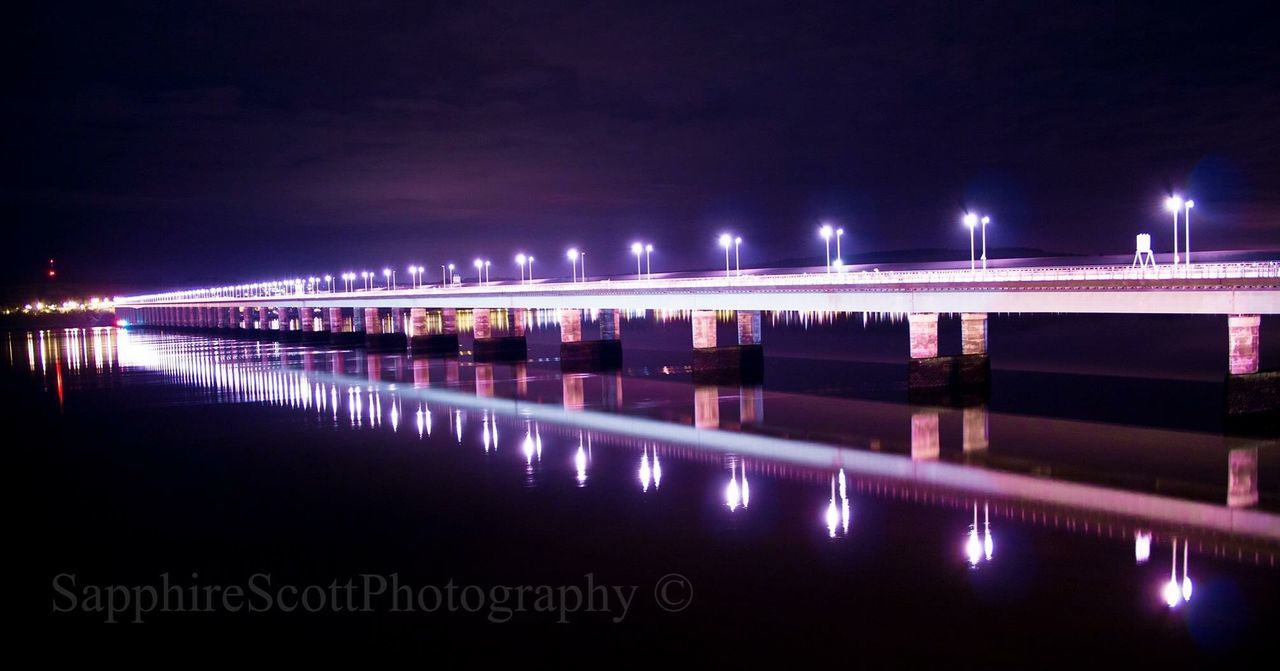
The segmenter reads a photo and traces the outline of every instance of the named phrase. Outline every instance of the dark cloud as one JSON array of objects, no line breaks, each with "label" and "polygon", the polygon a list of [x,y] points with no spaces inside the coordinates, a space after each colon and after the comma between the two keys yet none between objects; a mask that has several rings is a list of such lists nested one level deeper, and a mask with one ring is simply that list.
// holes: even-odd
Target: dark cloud
[{"label": "dark cloud", "polygon": [[998,244],[1073,252],[1124,251],[1137,231],[1162,232],[1158,198],[1168,188],[1195,189],[1198,239],[1207,248],[1276,247],[1280,209],[1280,59],[1261,4],[1187,8],[1164,4],[1010,3],[246,3],[50,4],[28,7],[4,49],[12,71],[5,109],[5,210],[13,244],[6,245],[4,281],[19,282],[51,254],[89,281],[192,282],[487,255],[503,260],[520,247],[548,257],[574,242],[623,267],[632,237],[654,238],[667,264],[714,265],[713,236],[721,225],[742,230],[756,258],[783,258],[816,252],[809,228],[820,217],[840,217],[860,251],[965,245],[955,212],[969,203],[995,213]]}]

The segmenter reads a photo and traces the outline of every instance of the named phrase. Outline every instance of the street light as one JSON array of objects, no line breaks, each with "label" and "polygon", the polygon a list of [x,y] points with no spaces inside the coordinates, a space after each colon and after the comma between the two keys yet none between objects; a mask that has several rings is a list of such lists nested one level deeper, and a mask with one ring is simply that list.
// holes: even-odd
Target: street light
[{"label": "street light", "polygon": [[637,264],[637,279],[638,281],[642,279],[642,275],[641,256],[644,250],[642,244],[638,242],[636,242],[631,245],[631,252],[635,255]]},{"label": "street light", "polygon": [[725,251],[726,266],[725,275],[727,279],[730,275],[729,254],[729,250],[734,238],[727,233],[722,233],[718,240],[719,244]]},{"label": "street light", "polygon": [[485,283],[487,287],[490,283],[490,269],[491,261],[486,259],[484,263],[485,275]]},{"label": "street light", "polygon": [[484,262],[478,258],[474,260],[473,264],[477,271],[478,275],[478,285],[483,285],[484,276],[483,274]]},{"label": "street light", "polygon": [[520,268],[520,281],[523,285],[525,281],[525,268],[527,260],[525,255],[522,253],[518,253],[515,258],[515,261]]},{"label": "street light", "polygon": [[646,275],[648,279],[652,279],[651,268],[651,254],[654,248],[652,244],[647,244],[645,248],[645,255]]},{"label": "street light", "polygon": [[836,230],[836,262],[842,265],[841,244],[840,246],[841,238],[844,233],[843,227]]},{"label": "street light", "polygon": [[824,240],[826,251],[826,270],[829,274],[831,270],[830,240],[832,235],[832,229],[830,225],[824,224],[819,228],[819,234]]},{"label": "street light", "polygon": [[1189,266],[1191,262],[1190,227],[1190,221],[1189,217],[1190,211],[1194,206],[1194,201],[1190,199],[1185,201],[1184,208],[1185,244],[1185,263]]},{"label": "street light", "polygon": [[527,257],[528,265],[528,282],[531,284],[533,280],[533,271],[534,257],[531,255]]},{"label": "street light", "polygon": [[1172,213],[1173,217],[1173,230],[1174,234],[1173,257],[1173,265],[1179,264],[1178,243],[1178,229],[1177,224],[1179,211],[1183,209],[1184,201],[1179,195],[1174,194],[1167,199],[1165,203],[1166,210]]},{"label": "street light", "polygon": [[331,293],[335,291],[333,286],[332,279],[333,279],[331,275],[326,274],[323,279],[325,283],[326,289]]},{"label": "street light", "polygon": [[978,217],[972,213],[966,213],[963,218],[963,223],[968,227],[970,232],[971,252],[971,271],[976,269],[974,235],[974,229],[978,222]]},{"label": "street light", "polygon": [[389,290],[394,289],[394,271],[390,268],[384,268],[383,273],[386,283],[386,288]]},{"label": "street light", "polygon": [[734,243],[735,247],[735,252],[734,256],[735,260],[735,271],[736,275],[740,276],[740,246],[742,241],[742,237],[735,237]]},{"label": "street light", "polygon": [[990,217],[985,215],[981,218],[982,230],[982,253],[981,258],[983,270],[986,270],[987,266],[986,240],[985,235],[986,226],[990,223]]},{"label": "street light", "polygon": [[575,248],[570,248],[567,252],[567,258],[571,261],[572,267],[572,282],[577,282],[577,261],[579,257],[579,251]]}]

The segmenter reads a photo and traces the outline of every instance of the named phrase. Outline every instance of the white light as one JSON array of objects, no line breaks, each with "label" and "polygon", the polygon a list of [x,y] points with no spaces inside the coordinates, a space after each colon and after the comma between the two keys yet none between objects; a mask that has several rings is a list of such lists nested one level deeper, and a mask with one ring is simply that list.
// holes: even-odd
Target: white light
[{"label": "white light", "polygon": [[990,223],[990,217],[988,216],[984,216],[981,218],[981,222],[984,226]]},{"label": "white light", "polygon": [[719,235],[719,245],[726,249],[732,244],[733,240],[731,236],[727,233]]},{"label": "white light", "polygon": [[825,225],[825,224],[820,227],[819,232],[820,236],[825,240],[830,238],[832,234],[832,229],[830,225]]},{"label": "white light", "polygon": [[643,252],[643,246],[638,242],[631,244],[631,251],[638,256]]},{"label": "white light", "polygon": [[1177,195],[1173,195],[1168,198],[1165,203],[1166,210],[1172,213],[1176,213],[1183,205],[1183,199]]},{"label": "white light", "polygon": [[1186,209],[1190,209],[1194,207],[1195,205],[1194,200],[1187,200],[1184,205]]},{"label": "white light", "polygon": [[521,253],[516,255],[515,260],[517,264],[523,266],[526,262],[525,254]]},{"label": "white light", "polygon": [[652,252],[654,248],[652,244],[647,244],[645,248],[646,253],[647,252]]},{"label": "white light", "polygon": [[1150,532],[1140,531],[1135,533],[1135,559],[1138,564],[1144,564],[1150,560],[1152,536]]},{"label": "white light", "polygon": [[1181,596],[1178,584],[1176,580],[1172,578],[1165,586],[1163,590],[1163,596],[1166,603],[1170,608],[1174,607],[1180,602]]},{"label": "white light", "polygon": [[575,248],[570,248],[567,252],[567,258],[575,262],[579,256],[579,251]]},{"label": "white light", "polygon": [[971,213],[966,213],[963,218],[963,223],[967,226],[971,228],[975,227],[978,222],[978,219],[976,215]]}]

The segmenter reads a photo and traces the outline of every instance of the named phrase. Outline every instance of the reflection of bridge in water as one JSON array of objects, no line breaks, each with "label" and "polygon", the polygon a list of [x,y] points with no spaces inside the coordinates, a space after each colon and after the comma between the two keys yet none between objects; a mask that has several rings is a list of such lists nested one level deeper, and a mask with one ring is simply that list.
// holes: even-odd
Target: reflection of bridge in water
[{"label": "reflection of bridge in water", "polygon": [[[641,449],[650,454],[721,464],[746,472],[814,482],[824,494],[838,473],[852,492],[967,510],[983,502],[994,519],[1014,519],[1108,538],[1189,539],[1197,553],[1274,565],[1280,545],[1280,515],[1247,507],[1256,504],[1258,449],[1274,449],[1273,444],[1227,439],[1227,501],[1221,504],[1046,477],[1043,465],[1032,464],[1026,473],[998,469],[1012,466],[991,455],[988,424],[993,417],[982,407],[950,409],[863,402],[872,414],[905,424],[906,445],[878,427],[866,435],[804,436],[765,423],[765,396],[759,387],[694,386],[692,405],[659,418],[614,412],[624,404],[622,374],[559,374],[560,403],[528,401],[531,377],[526,363],[511,364],[510,377],[498,375],[494,364],[474,364],[474,391],[464,388],[463,363],[456,358],[428,359],[287,347],[276,344],[224,342],[178,336],[156,337],[97,329],[87,337],[74,330],[59,338],[40,333],[19,346],[9,340],[10,358],[25,347],[31,371],[54,375],[60,391],[65,373],[81,369],[133,367],[159,371],[175,383],[210,390],[218,402],[257,402],[298,408],[357,427],[416,423],[419,431],[430,431],[431,406],[447,406],[447,420],[459,436],[469,412],[480,412],[486,427],[504,417],[517,433],[528,422],[548,436]],[[962,441],[959,461],[942,449],[944,417],[960,417]],[[1142,429],[1133,433],[1137,440],[1168,445],[1183,433]],[[721,415],[724,398],[737,400],[737,423]],[[1063,420],[1034,419],[1036,426]],[[1117,427],[1095,425],[1098,430],[1116,431]],[[1070,428],[1077,431],[1089,423],[1075,423]],[[405,412],[404,402],[420,404]]]}]

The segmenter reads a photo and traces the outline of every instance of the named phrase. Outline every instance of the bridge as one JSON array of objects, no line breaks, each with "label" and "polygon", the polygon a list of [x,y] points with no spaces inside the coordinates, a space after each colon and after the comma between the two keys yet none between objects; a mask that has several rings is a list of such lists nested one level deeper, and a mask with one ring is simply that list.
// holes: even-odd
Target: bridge
[{"label": "bridge", "polygon": [[[1089,266],[797,273],[735,274],[651,279],[644,276],[583,281],[509,282],[338,290],[297,280],[176,291],[114,299],[118,318],[131,325],[192,331],[224,336],[364,347],[372,351],[408,351],[424,355],[458,354],[458,310],[468,313],[474,330],[473,352],[480,361],[526,357],[525,329],[531,310],[556,310],[561,334],[561,361],[567,370],[616,366],[621,362],[621,314],[652,310],[685,311],[691,313],[694,376],[758,375],[762,367],[761,311],[861,312],[905,316],[908,323],[909,389],[918,392],[983,386],[989,377],[988,314],[995,313],[1222,315],[1227,323],[1228,412],[1246,414],[1276,409],[1275,374],[1260,373],[1259,338],[1261,316],[1280,313],[1280,261],[1151,267]],[[938,315],[961,314],[962,355],[938,356]],[[721,346],[716,337],[716,311],[734,311],[738,341]],[[599,338],[583,338],[584,309],[594,311],[599,324]]]}]

